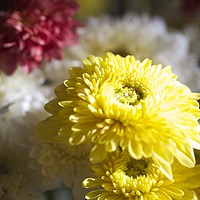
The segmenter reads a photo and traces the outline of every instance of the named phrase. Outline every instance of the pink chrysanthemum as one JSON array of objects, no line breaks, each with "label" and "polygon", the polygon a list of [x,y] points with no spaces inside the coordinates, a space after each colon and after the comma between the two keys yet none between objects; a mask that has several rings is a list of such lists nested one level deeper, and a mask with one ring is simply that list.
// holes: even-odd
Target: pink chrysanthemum
[{"label": "pink chrysanthemum", "polygon": [[72,19],[72,16],[78,11],[79,7],[77,3],[73,0],[33,0],[29,1],[25,0],[1,0],[0,5],[0,48],[1,64],[0,69],[10,76],[16,69],[18,64],[22,66],[26,72],[30,72],[36,67],[40,67],[43,60],[48,62],[53,58],[58,59],[62,59],[62,49],[76,42],[78,37],[76,30],[80,23]]}]

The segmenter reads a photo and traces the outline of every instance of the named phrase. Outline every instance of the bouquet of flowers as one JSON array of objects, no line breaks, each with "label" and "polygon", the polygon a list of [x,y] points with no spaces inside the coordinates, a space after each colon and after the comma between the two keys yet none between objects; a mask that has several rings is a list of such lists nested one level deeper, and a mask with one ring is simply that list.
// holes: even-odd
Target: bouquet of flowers
[{"label": "bouquet of flowers", "polygon": [[[152,200],[156,199],[171,200],[195,200],[200,199],[200,128],[199,124],[200,112],[199,105],[200,93],[200,80],[199,53],[200,29],[198,24],[188,24],[182,27],[169,26],[163,17],[145,12],[126,12],[122,15],[111,16],[107,13],[97,16],[88,16],[81,19],[81,1],[68,0],[20,1],[13,0],[7,1],[3,0],[0,4],[0,53],[1,57],[0,74],[0,187],[0,200],[81,200],[85,199],[96,200]],[[185,11],[186,0],[180,7]]]}]

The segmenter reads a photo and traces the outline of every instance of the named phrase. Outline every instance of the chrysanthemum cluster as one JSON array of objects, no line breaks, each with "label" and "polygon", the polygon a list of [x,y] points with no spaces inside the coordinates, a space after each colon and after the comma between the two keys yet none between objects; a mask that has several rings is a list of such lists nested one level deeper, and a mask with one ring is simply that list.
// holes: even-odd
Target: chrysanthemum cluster
[{"label": "chrysanthemum cluster", "polygon": [[48,62],[53,58],[60,59],[62,56],[62,49],[67,46],[74,44],[77,40],[76,28],[81,24],[72,19],[72,17],[78,10],[78,4],[73,0],[42,0],[44,1],[34,0],[30,1],[24,0],[16,1],[18,0],[2,0],[0,3],[0,48],[1,64],[0,69],[9,75],[15,71],[18,65],[21,65],[26,72],[30,72],[37,67],[41,67],[42,61],[44,60]]},{"label": "chrysanthemum cluster", "polygon": [[[83,67],[75,67],[70,69],[70,78],[65,81],[55,89],[56,97],[45,105],[45,109],[51,115],[47,119],[40,122],[37,127],[35,136],[42,142],[51,144],[62,143],[68,143],[78,148],[80,145],[90,143],[90,159],[91,163],[98,163],[93,169],[96,178],[87,179],[83,182],[83,186],[91,188],[96,187],[99,188],[85,196],[88,199],[182,199],[192,199],[196,198],[196,194],[193,190],[200,187],[199,171],[199,166],[195,166],[195,162],[194,149],[200,148],[200,140],[198,119],[200,118],[200,113],[198,101],[200,94],[191,92],[189,88],[177,80],[177,75],[172,72],[170,66],[154,65],[151,60],[147,59],[140,61],[133,56],[129,55],[125,57],[108,53],[101,57],[89,56],[83,61]],[[180,174],[185,174],[185,172],[189,173],[181,179]],[[198,176],[197,180],[193,182],[194,176]]]},{"label": "chrysanthemum cluster", "polygon": [[[194,93],[200,90],[200,70],[198,61],[199,55],[199,27],[193,26],[186,26],[185,30],[175,29],[170,29],[161,17],[154,17],[146,13],[139,15],[132,13],[128,13],[120,17],[112,17],[108,15],[97,17],[84,18],[84,24],[77,20],[83,17],[86,11],[85,6],[95,14],[106,1],[56,0],[0,0],[0,164],[0,200],[28,200],[69,199],[61,194],[56,195],[57,189],[71,190],[70,197],[76,200],[128,200],[200,200],[200,110],[199,105],[200,93]],[[82,10],[81,15],[76,15],[79,9],[79,3]]]}]

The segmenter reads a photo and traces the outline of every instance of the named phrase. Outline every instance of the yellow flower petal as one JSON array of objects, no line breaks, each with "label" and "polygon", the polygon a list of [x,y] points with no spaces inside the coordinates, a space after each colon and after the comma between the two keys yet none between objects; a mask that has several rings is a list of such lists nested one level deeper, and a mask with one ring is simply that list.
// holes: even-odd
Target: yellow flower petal
[{"label": "yellow flower petal", "polygon": [[[54,140],[59,141],[59,136],[69,135],[70,144],[80,144],[89,140],[94,145],[91,154],[91,160],[98,162],[105,158],[107,153],[115,151],[118,146],[122,149],[128,149],[130,155],[136,159],[153,156],[157,163],[161,165],[163,173],[172,179],[170,167],[175,156],[184,166],[193,167],[195,163],[193,152],[193,148],[200,146],[199,127],[198,120],[200,117],[200,112],[199,105],[197,101],[200,95],[196,93],[192,93],[189,88],[178,81],[170,66],[153,65],[151,60],[147,59],[140,61],[135,59],[135,57],[131,55],[124,57],[109,52],[102,57],[96,57],[90,54],[83,62],[83,67],[70,69],[71,78],[65,81],[63,85],[59,85],[55,90],[56,98],[44,107],[53,116],[57,116],[40,123],[36,131],[36,136],[40,139],[54,142]],[[65,125],[70,130],[62,129]],[[60,137],[60,142],[63,142],[64,137]]]}]

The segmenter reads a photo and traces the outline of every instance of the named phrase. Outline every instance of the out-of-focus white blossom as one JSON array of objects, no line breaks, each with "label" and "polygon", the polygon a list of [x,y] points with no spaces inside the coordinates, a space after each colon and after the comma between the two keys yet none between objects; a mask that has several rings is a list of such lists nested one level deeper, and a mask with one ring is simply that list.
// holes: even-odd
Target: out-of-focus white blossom
[{"label": "out-of-focus white blossom", "polygon": [[26,112],[30,112],[35,109],[43,109],[44,104],[51,98],[53,89],[49,86],[48,87],[44,85],[45,79],[44,75],[43,75],[42,71],[36,70],[29,74],[26,74],[23,70],[19,68],[12,76],[7,76],[1,73],[0,87],[0,91],[3,95],[0,96],[0,125],[3,132],[8,134],[16,132],[15,128],[13,125],[14,122],[21,119],[23,122],[23,116],[25,116]]},{"label": "out-of-focus white blossom", "polygon": [[[6,105],[10,104],[9,109],[13,111],[12,115],[17,115],[22,114],[30,110],[32,106],[33,107],[39,108],[46,102],[48,95],[48,90],[43,87],[43,84],[45,80],[44,76],[42,72],[38,70],[34,70],[32,73],[28,74],[24,72],[20,69],[19,69],[11,76],[7,76],[1,73],[1,77],[0,92],[4,93],[4,96],[0,99],[1,101],[1,105],[7,106]],[[14,112],[17,111],[17,113]],[[19,110],[14,110],[17,109]]]},{"label": "out-of-focus white blossom", "polygon": [[[65,57],[62,61],[56,62],[50,64],[51,67],[47,66],[46,71],[47,77],[54,78],[54,81],[59,81],[58,79],[62,80],[67,78],[65,71],[72,66],[78,66],[81,60],[90,54],[98,56],[102,56],[105,52],[110,51],[116,54],[124,55],[131,54],[140,59],[148,58],[153,60],[155,64],[171,65],[173,67],[173,71],[179,76],[179,80],[190,87],[194,91],[200,91],[200,70],[197,66],[197,62],[194,56],[189,51],[189,40],[186,34],[176,31],[170,31],[163,19],[159,17],[150,17],[147,15],[136,15],[128,14],[121,18],[116,18],[107,16],[103,16],[98,18],[89,18],[84,28],[79,29],[80,39],[78,44],[65,50]],[[65,70],[62,70],[64,66]],[[53,75],[55,71],[56,75]]]},{"label": "out-of-focus white blossom", "polygon": [[30,154],[25,149],[14,143],[11,144],[10,141],[4,140],[5,141],[0,141],[0,199],[3,200],[35,200],[39,198],[40,192],[42,192],[42,188],[40,182],[40,180],[36,171],[32,170],[29,166],[30,159],[28,154]]}]

